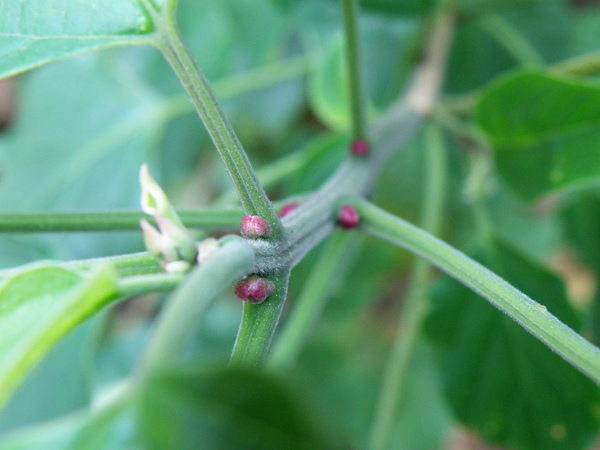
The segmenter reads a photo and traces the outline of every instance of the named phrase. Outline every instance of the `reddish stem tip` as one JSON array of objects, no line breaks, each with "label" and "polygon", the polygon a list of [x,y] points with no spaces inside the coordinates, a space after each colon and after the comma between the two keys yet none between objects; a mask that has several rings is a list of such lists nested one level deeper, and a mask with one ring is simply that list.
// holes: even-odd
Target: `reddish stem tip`
[{"label": "reddish stem tip", "polygon": [[294,202],[295,203],[290,203],[286,205],[281,208],[278,214],[279,217],[282,218],[286,216],[295,210],[299,207],[299,204]]},{"label": "reddish stem tip", "polygon": [[263,237],[268,237],[272,234],[272,230],[270,226],[266,220],[259,216],[253,216],[247,215],[242,218],[241,225],[241,234],[245,237],[253,239]]},{"label": "reddish stem tip", "polygon": [[234,292],[237,297],[244,301],[247,301],[254,304],[260,304],[275,290],[275,286],[274,282],[268,279],[259,277],[255,275],[251,275],[237,282],[234,287]]},{"label": "reddish stem tip", "polygon": [[356,209],[350,204],[346,204],[341,207],[338,216],[337,221],[341,228],[346,229],[350,229],[354,228],[358,225],[360,221],[360,217]]},{"label": "reddish stem tip", "polygon": [[364,139],[355,139],[351,144],[351,151],[352,155],[359,156],[365,156],[369,154],[370,152],[370,147],[368,142]]}]

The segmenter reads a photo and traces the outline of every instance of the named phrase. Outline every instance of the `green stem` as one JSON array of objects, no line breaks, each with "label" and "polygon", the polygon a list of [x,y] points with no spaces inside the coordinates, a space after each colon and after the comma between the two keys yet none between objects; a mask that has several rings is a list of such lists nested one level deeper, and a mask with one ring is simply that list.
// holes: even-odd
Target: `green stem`
[{"label": "green stem", "polygon": [[[395,338],[385,370],[376,408],[369,448],[379,450],[387,448],[394,424],[394,420],[406,385],[406,374],[420,336],[422,322],[428,310],[427,297],[426,297],[431,266],[424,259],[416,258],[413,264],[410,285],[398,324]],[[422,218],[423,229],[433,234],[437,234],[441,225],[447,174],[446,148],[443,141],[444,137],[438,128],[430,125],[426,130],[426,168]]]},{"label": "green stem", "polygon": [[275,283],[276,289],[262,304],[245,303],[243,308],[242,319],[231,357],[231,365],[260,366],[263,362],[267,353],[286,298],[289,276],[289,269],[283,269],[268,277]]},{"label": "green stem", "polygon": [[[432,38],[428,40],[425,51],[426,55],[411,86],[404,97],[396,102],[373,129],[373,158],[363,159],[349,158],[314,195],[309,198],[296,210],[283,219],[287,241],[266,250],[263,246],[255,246],[257,259],[256,270],[261,273],[279,273],[278,277],[287,279],[287,270],[299,262],[307,252],[318,244],[334,230],[338,209],[344,196],[367,196],[391,152],[398,149],[410,136],[420,122],[422,115],[430,112],[429,107],[437,95],[453,30],[454,17],[450,10],[442,10],[432,29]],[[256,365],[261,364],[267,351],[280,316],[282,304],[279,299],[253,308],[249,305],[245,310],[232,360]]]},{"label": "green stem", "polygon": [[227,118],[221,108],[206,78],[195,62],[189,50],[184,43],[176,26],[173,22],[163,22],[156,25],[162,29],[163,40],[159,47],[179,78],[222,158],[237,190],[244,209],[247,214],[260,216],[269,222],[273,230],[273,239],[278,240],[283,239],[283,229],[281,223],[257,177],[244,150]]},{"label": "green stem", "polygon": [[269,355],[267,363],[270,368],[277,370],[282,370],[292,364],[314,327],[323,309],[326,300],[331,291],[332,281],[340,277],[344,267],[344,261],[348,259],[348,252],[351,246],[358,238],[354,233],[339,231],[333,235],[322,251],[319,259],[312,269],[301,293],[289,315],[289,318]]},{"label": "green stem", "polygon": [[228,236],[222,240],[221,247],[203,264],[194,268],[191,273],[185,277],[184,281],[169,299],[160,316],[154,333],[149,344],[142,366],[143,373],[158,366],[167,364],[179,356],[192,330],[196,328],[198,322],[213,301],[226,289],[249,272],[254,264],[254,253],[246,241],[240,237]]},{"label": "green stem", "polygon": [[594,53],[585,55],[565,60],[558,63],[551,67],[551,71],[560,74],[565,74],[579,76],[590,76],[600,73],[600,53]]},{"label": "green stem", "polygon": [[349,86],[348,85],[351,102],[351,111],[353,127],[353,139],[366,139],[366,125],[364,101],[364,92],[361,80],[360,67],[359,32],[358,29],[358,4],[357,0],[342,0],[342,4],[345,34],[346,52],[346,59],[348,72]]},{"label": "green stem", "polygon": [[499,44],[521,65],[531,65],[544,66],[544,61],[542,57],[529,41],[520,31],[501,16],[497,14],[488,14],[479,20],[482,30],[489,34]]},{"label": "green stem", "polygon": [[[309,65],[307,62],[310,58],[303,55],[280,60],[239,73],[228,76],[214,82],[213,87],[216,95],[223,100],[267,87],[303,75],[308,71]],[[162,120],[167,121],[182,114],[195,110],[187,95],[183,94],[169,99],[164,102],[162,106]]]},{"label": "green stem", "polygon": [[184,278],[184,274],[161,274],[138,275],[122,278],[118,280],[117,289],[120,297],[127,298],[144,295],[149,293],[169,291],[177,288]]},{"label": "green stem", "polygon": [[[306,167],[317,157],[330,148],[325,145],[320,145],[316,147],[309,145],[308,146],[280,158],[272,162],[257,170],[257,175],[263,187],[268,188],[273,186],[282,181],[287,179]],[[237,200],[237,194],[233,189],[228,192],[226,192],[218,199],[218,203],[229,204]],[[287,199],[280,202],[274,202],[275,204],[288,203]],[[332,137],[337,138],[333,134]]]},{"label": "green stem", "polygon": [[140,252],[131,254],[107,257],[95,258],[84,260],[78,260],[65,263],[65,266],[70,266],[82,269],[88,269],[100,263],[109,263],[117,272],[120,277],[124,277],[155,274],[162,273],[159,264],[156,258],[148,252]]},{"label": "green stem", "polygon": [[361,225],[365,231],[419,255],[485,298],[571,364],[596,382],[600,384],[600,350],[548,312],[544,306],[532,300],[505,281],[481,265],[447,244],[405,221],[392,215],[361,199],[351,200],[361,215]]},{"label": "green stem", "polygon": [[[65,267],[71,267],[84,270],[88,270],[93,268],[102,263],[109,264],[115,269],[119,277],[129,277],[141,275],[161,274],[161,270],[157,260],[148,252],[141,252],[132,254],[71,261],[60,264]],[[24,270],[28,270],[28,265],[0,270],[0,281]]]},{"label": "green stem", "polygon": [[[74,212],[40,213],[16,213],[0,214],[0,233],[46,233],[51,232],[136,231],[140,229],[139,223],[142,218],[152,221],[148,216],[140,211],[111,211],[109,212]],[[202,209],[177,211],[186,226],[190,228],[217,229],[234,229],[238,227],[244,212],[239,209],[231,208],[209,209]]]},{"label": "green stem", "polygon": [[379,128],[380,134],[376,134],[381,140],[375,138],[375,144],[381,142],[381,152],[374,157],[369,165],[366,160],[348,159],[317,192],[310,197],[295,211],[283,219],[287,238],[285,244],[265,249],[261,244],[255,247],[257,261],[256,272],[272,274],[277,286],[276,292],[260,305],[244,304],[244,311],[232,357],[232,364],[260,365],[264,360],[281,314],[287,288],[288,271],[303,258],[305,254],[317,245],[334,230],[336,213],[340,198],[347,195],[364,195],[368,192],[389,148],[396,147],[408,137],[418,123],[418,116],[407,108],[401,108],[401,122],[385,122],[385,126]]}]

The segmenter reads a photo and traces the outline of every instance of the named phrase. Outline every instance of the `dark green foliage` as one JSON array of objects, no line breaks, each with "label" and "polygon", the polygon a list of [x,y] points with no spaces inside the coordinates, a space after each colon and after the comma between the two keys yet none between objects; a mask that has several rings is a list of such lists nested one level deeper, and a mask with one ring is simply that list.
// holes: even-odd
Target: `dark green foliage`
[{"label": "dark green foliage", "polygon": [[[583,448],[593,440],[599,425],[600,391],[597,386],[508,318],[455,280],[445,277],[435,284],[432,293],[433,310],[425,326],[439,350],[444,387],[453,409],[460,420],[477,430],[485,439],[514,448],[551,449]],[[493,252],[483,259],[490,267],[526,294],[538,300],[542,306],[575,329],[579,329],[577,317],[565,298],[563,285],[558,278],[524,258],[505,245],[495,241]]]}]

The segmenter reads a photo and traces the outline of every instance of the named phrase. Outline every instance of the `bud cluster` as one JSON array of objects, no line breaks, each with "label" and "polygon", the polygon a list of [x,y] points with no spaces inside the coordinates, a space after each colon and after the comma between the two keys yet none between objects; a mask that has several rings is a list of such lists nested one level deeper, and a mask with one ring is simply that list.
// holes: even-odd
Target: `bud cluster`
[{"label": "bud cluster", "polygon": [[153,216],[158,228],[149,223],[146,219],[142,219],[140,223],[146,247],[154,256],[160,260],[163,270],[170,273],[187,272],[196,261],[198,254],[198,248],[196,243],[192,238],[174,209],[171,205],[162,189],[150,175],[146,163],[140,169],[140,180],[142,191],[142,210],[148,214]]}]

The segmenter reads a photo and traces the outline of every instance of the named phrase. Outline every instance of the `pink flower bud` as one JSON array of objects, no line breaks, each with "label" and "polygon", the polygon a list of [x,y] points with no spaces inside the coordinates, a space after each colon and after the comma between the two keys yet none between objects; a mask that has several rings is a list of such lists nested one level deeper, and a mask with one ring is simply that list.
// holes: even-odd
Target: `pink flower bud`
[{"label": "pink flower bud", "polygon": [[275,284],[270,280],[265,278],[261,278],[255,275],[251,275],[237,282],[234,287],[234,292],[237,297],[244,301],[247,301],[254,304],[261,304],[275,289]]},{"label": "pink flower bud", "polygon": [[363,139],[355,139],[351,144],[351,151],[352,155],[359,156],[365,156],[369,154],[370,150],[370,149],[369,145],[367,141]]},{"label": "pink flower bud", "polygon": [[261,237],[267,237],[271,235],[272,231],[271,227],[266,220],[259,216],[253,216],[247,215],[242,218],[241,225],[241,234],[245,237],[253,239]]},{"label": "pink flower bud", "polygon": [[282,218],[286,216],[295,210],[299,207],[298,203],[293,202],[286,205],[281,208],[278,214],[279,217]]},{"label": "pink flower bud", "polygon": [[350,229],[354,228],[359,224],[360,218],[359,214],[356,210],[352,205],[347,204],[342,206],[338,214],[337,220],[339,225],[344,229]]}]

